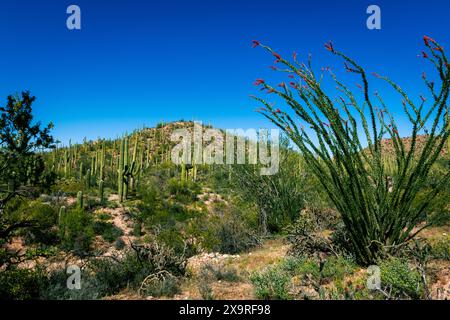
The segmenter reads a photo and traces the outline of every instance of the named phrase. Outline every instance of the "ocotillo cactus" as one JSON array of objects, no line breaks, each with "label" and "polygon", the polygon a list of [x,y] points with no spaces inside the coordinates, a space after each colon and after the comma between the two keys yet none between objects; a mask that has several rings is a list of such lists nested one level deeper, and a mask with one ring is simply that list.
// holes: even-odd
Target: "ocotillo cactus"
[{"label": "ocotillo cactus", "polygon": [[79,209],[83,209],[83,192],[81,191],[79,191],[77,195],[77,206]]}]

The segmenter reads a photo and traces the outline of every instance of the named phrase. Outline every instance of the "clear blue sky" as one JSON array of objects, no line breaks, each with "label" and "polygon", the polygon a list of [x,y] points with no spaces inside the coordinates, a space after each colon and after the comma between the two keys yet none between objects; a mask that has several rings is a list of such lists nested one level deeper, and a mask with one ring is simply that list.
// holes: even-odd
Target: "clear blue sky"
[{"label": "clear blue sky", "polygon": [[[290,55],[295,49],[304,58],[310,51],[317,67],[333,64],[340,66],[339,61],[324,50],[323,43],[331,39],[336,47],[357,59],[367,70],[389,75],[406,89],[413,92],[426,93],[420,78],[424,61],[416,57],[422,48],[422,36],[426,34],[436,39],[446,48],[450,48],[450,1],[443,0],[411,1],[356,1],[244,0],[172,1],[104,0],[49,0],[35,1],[16,0],[0,2],[0,102],[5,103],[6,95],[26,89],[36,96],[35,111],[36,117],[44,122],[53,121],[55,125],[54,135],[62,141],[79,141],[83,138],[114,137],[144,124],[153,125],[161,120],[194,119],[225,128],[268,127],[267,121],[253,111],[257,105],[248,96],[257,92],[252,84],[257,77],[270,78],[272,71],[268,67],[274,60],[261,49],[251,49],[251,40],[256,39],[270,45],[283,55]],[[69,31],[66,27],[66,7],[71,4],[80,5],[82,12],[82,31]],[[382,30],[368,30],[366,26],[366,7],[371,4],[380,5],[382,12]],[[395,111],[400,104],[398,99],[388,94],[387,98]]]}]

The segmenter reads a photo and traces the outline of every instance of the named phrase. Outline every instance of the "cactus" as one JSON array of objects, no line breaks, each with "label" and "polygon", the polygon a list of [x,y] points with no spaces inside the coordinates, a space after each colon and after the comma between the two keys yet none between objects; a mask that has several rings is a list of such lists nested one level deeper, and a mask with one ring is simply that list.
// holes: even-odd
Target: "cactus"
[{"label": "cactus", "polygon": [[124,163],[125,159],[124,153],[125,149],[125,139],[124,137],[121,141],[120,145],[118,169],[117,168],[118,176],[118,188],[119,202],[123,202],[124,195],[124,191],[123,184],[124,186],[125,167]]},{"label": "cactus", "polygon": [[84,206],[83,201],[83,192],[81,191],[80,190],[77,194],[77,206],[79,209],[83,209]]},{"label": "cactus", "polygon": [[91,169],[88,169],[86,172],[86,188],[89,189],[90,189],[91,185]]},{"label": "cactus", "polygon": [[100,202],[103,203],[104,199],[104,182],[105,181],[101,180],[99,182],[99,194]]},{"label": "cactus", "polygon": [[[429,60],[442,80],[442,84],[434,86],[423,77],[426,85],[431,88],[432,94],[428,101],[423,97],[418,105],[400,87],[386,76],[373,75],[385,81],[404,98],[403,105],[412,127],[409,151],[399,133],[395,118],[389,111],[380,95],[376,94],[378,108],[373,104],[366,72],[361,66],[341,52],[335,50],[331,42],[324,45],[331,53],[343,58],[347,71],[359,76],[363,84],[364,101],[359,101],[347,86],[330,73],[342,96],[337,98],[328,95],[309,65],[287,61],[265,45],[257,44],[277,57],[283,71],[299,77],[298,82],[305,82],[305,86],[294,85],[289,87],[284,85],[273,86],[261,79],[257,80],[256,84],[282,98],[291,110],[287,112],[281,111],[262,98],[254,97],[265,107],[258,110],[287,134],[302,152],[305,162],[314,174],[342,217],[354,255],[360,264],[367,265],[375,263],[383,256],[393,253],[415,237],[422,229],[432,225],[428,215],[432,208],[433,200],[448,184],[450,175],[441,176],[432,189],[423,196],[419,193],[426,188],[427,179],[450,134],[450,128],[442,125],[447,106],[446,101],[449,95],[450,75],[444,50],[436,41],[428,37],[423,37],[428,55],[423,50],[424,60]],[[393,161],[387,162],[393,174],[386,171],[385,157],[388,155],[381,142],[387,136],[392,141],[394,148]],[[429,132],[424,147],[419,149],[417,136],[423,132]],[[292,112],[298,116],[299,122],[291,118]],[[418,207],[415,201],[425,198]],[[307,132],[306,127],[312,128],[312,134]],[[415,230],[418,225],[424,226]]]},{"label": "cactus", "polygon": [[83,179],[83,164],[81,161],[79,169],[79,177],[80,183]]},{"label": "cactus", "polygon": [[58,224],[61,224],[65,213],[66,212],[66,208],[65,206],[61,206],[59,211],[58,220]]},{"label": "cactus", "polygon": [[103,180],[104,178],[104,170],[105,162],[104,164],[105,158],[105,146],[103,142],[102,149],[100,155],[99,172],[99,180]]}]

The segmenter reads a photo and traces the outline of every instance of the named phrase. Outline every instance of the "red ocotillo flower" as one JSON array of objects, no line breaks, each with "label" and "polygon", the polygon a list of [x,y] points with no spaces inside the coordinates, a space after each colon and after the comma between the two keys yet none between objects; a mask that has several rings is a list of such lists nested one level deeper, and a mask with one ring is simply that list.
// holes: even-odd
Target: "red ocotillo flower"
[{"label": "red ocotillo flower", "polygon": [[381,77],[378,73],[374,72],[372,72],[372,75],[376,77],[376,78],[380,78]]},{"label": "red ocotillo flower", "polygon": [[269,88],[267,91],[268,94],[275,92],[276,92],[273,88]]},{"label": "red ocotillo flower", "polygon": [[422,52],[422,57],[424,58],[428,58],[428,54],[426,52],[422,51],[421,54]]},{"label": "red ocotillo flower", "polygon": [[273,70],[277,70],[277,67],[273,66],[269,66],[269,68],[271,68]]},{"label": "red ocotillo flower", "polygon": [[286,86],[284,82],[282,82],[277,86],[280,87],[285,88]]},{"label": "red ocotillo flower", "polygon": [[360,84],[356,84],[356,86],[360,89],[362,89],[362,86]]},{"label": "red ocotillo flower", "polygon": [[393,128],[393,133],[397,135],[398,135],[398,130],[394,129]]},{"label": "red ocotillo flower", "polygon": [[254,83],[255,86],[258,86],[264,83],[265,81],[262,79],[256,79],[256,81]]},{"label": "red ocotillo flower", "polygon": [[275,56],[276,60],[275,59],[275,63],[277,63],[281,60],[281,56],[278,54],[274,52],[273,51],[273,56]]},{"label": "red ocotillo flower", "polygon": [[420,96],[421,99],[424,103],[426,100],[426,98],[421,95]]},{"label": "red ocotillo flower", "polygon": [[281,113],[281,110],[279,109],[277,109],[273,112],[276,113]]},{"label": "red ocotillo flower", "polygon": [[431,42],[435,44],[437,43],[434,39],[425,35],[423,36],[425,37],[423,37],[425,45],[429,46],[429,42]]},{"label": "red ocotillo flower", "polygon": [[438,46],[438,47],[433,48],[434,50],[439,51],[443,51],[442,47]]},{"label": "red ocotillo flower", "polygon": [[325,47],[328,51],[333,52],[334,52],[334,48],[332,42],[330,41],[327,43],[325,43]]},{"label": "red ocotillo flower", "polygon": [[290,82],[289,85],[294,88],[297,89],[298,87],[298,85],[294,82]]},{"label": "red ocotillo flower", "polygon": [[294,77],[295,76],[291,74],[289,75],[288,76],[288,77],[293,79]]},{"label": "red ocotillo flower", "polygon": [[293,55],[293,60],[296,60],[297,58],[297,54],[294,50]]},{"label": "red ocotillo flower", "polygon": [[256,40],[252,40],[252,48],[254,48],[260,45],[260,42]]}]

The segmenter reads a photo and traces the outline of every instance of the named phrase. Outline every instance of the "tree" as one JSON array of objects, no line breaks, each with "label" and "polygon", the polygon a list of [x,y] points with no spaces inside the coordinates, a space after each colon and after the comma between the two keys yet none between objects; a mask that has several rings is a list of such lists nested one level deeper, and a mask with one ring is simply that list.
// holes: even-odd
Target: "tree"
[{"label": "tree", "polygon": [[[417,103],[389,78],[373,73],[375,77],[384,80],[401,96],[403,108],[411,124],[411,133],[408,146],[400,136],[396,122],[380,95],[375,92],[375,99],[369,91],[369,82],[365,70],[353,60],[335,49],[331,42],[324,45],[331,53],[343,58],[346,70],[359,76],[362,82],[360,99],[327,68],[341,96],[333,97],[328,94],[322,82],[324,74],[317,76],[310,63],[299,63],[295,54],[292,62],[285,59],[268,47],[254,40],[254,46],[260,46],[268,50],[285,69],[273,68],[288,73],[290,84],[282,83],[275,87],[258,78],[255,84],[276,95],[288,105],[300,121],[296,122],[289,112],[276,109],[262,98],[254,98],[265,105],[259,111],[283,130],[300,149],[307,163],[319,180],[323,188],[341,215],[351,240],[355,255],[361,264],[372,264],[386,252],[392,253],[409,241],[422,229],[430,226],[434,220],[431,204],[438,194],[449,184],[450,171],[443,175],[436,184],[417,204],[420,194],[424,189],[432,168],[449,138],[450,130],[447,117],[450,80],[450,67],[443,48],[432,38],[424,36],[426,50],[421,52],[424,59],[430,61],[437,71],[437,82],[430,81],[423,75],[424,82],[429,91],[429,99],[421,95]],[[393,154],[388,154],[381,143],[387,137],[393,144]],[[426,139],[419,147],[418,139],[420,135]]]},{"label": "tree", "polygon": [[50,132],[53,127],[52,123],[48,124],[45,128],[41,128],[41,123],[33,123],[32,107],[35,97],[30,95],[27,90],[19,95],[10,95],[7,99],[7,103],[5,107],[0,107],[0,239],[6,239],[14,230],[31,225],[31,221],[7,221],[4,216],[5,207],[10,200],[18,196],[25,197],[29,195],[29,187],[38,187],[49,183],[49,179],[45,175],[45,165],[42,152],[55,147],[55,142]]}]

